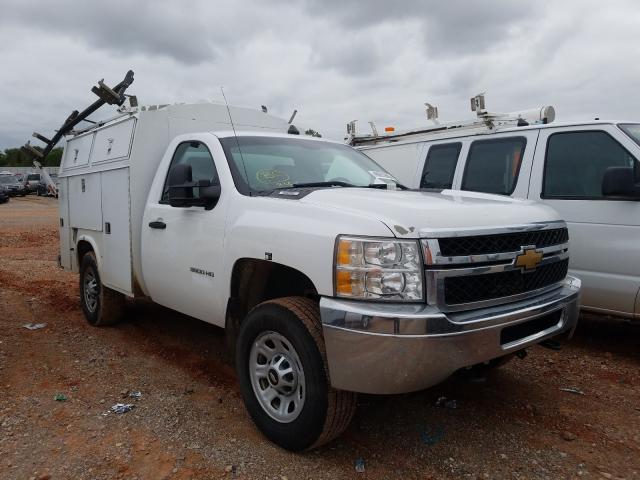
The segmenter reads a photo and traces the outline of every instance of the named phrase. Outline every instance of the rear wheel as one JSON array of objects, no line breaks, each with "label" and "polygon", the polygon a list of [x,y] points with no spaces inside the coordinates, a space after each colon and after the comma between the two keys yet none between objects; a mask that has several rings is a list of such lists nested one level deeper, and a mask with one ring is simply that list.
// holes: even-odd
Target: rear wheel
[{"label": "rear wheel", "polygon": [[330,386],[318,307],[317,303],[303,297],[289,297],[261,303],[251,311],[242,325],[236,343],[236,366],[241,389],[247,410],[260,430],[273,442],[289,450],[298,451],[317,447],[334,439],[347,428],[355,411],[357,394],[350,392],[335,390]]},{"label": "rear wheel", "polygon": [[80,296],[82,309],[86,319],[91,325],[98,326],[110,325],[119,321],[122,315],[124,308],[124,295],[120,293],[103,286],[100,277],[94,252],[89,252],[82,257],[80,269]]}]

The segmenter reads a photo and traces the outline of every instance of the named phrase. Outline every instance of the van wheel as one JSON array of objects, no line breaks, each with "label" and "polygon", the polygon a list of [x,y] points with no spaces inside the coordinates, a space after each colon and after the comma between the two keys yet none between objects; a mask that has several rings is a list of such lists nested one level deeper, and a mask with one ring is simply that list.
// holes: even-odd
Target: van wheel
[{"label": "van wheel", "polygon": [[262,303],[249,312],[241,327],[236,344],[236,368],[245,405],[254,422],[266,437],[283,448],[294,451],[315,448],[336,438],[347,428],[355,412],[357,394],[334,389],[330,386],[318,304],[310,299],[299,297],[287,297]]},{"label": "van wheel", "polygon": [[94,252],[89,252],[82,257],[80,271],[80,296],[82,309],[86,319],[91,325],[98,326],[110,325],[119,321],[122,315],[124,308],[124,296],[120,293],[103,286],[101,282]]}]

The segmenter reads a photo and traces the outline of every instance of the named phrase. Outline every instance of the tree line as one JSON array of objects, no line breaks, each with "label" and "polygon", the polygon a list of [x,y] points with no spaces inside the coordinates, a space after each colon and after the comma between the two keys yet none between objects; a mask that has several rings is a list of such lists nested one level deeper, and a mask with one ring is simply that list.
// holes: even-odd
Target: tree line
[{"label": "tree line", "polygon": [[[19,148],[9,148],[4,150],[4,152],[0,152],[0,167],[8,166],[15,167],[33,167],[33,158],[24,152]],[[51,151],[44,161],[39,161],[44,166],[59,166],[61,160],[63,149],[62,147],[57,147]],[[40,147],[34,147],[37,149],[42,150]]]}]

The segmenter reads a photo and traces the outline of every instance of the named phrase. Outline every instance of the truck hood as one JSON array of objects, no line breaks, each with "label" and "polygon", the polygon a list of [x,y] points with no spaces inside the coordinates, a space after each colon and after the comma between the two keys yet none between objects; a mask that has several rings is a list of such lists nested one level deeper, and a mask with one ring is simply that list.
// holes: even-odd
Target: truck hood
[{"label": "truck hood", "polygon": [[559,215],[552,209],[537,202],[502,196],[473,192],[445,190],[439,193],[423,191],[382,190],[367,188],[330,188],[316,190],[298,201],[355,215],[378,219],[388,227],[396,237],[411,238],[428,237],[430,231],[444,229],[455,231],[462,229],[501,227],[560,220]]}]

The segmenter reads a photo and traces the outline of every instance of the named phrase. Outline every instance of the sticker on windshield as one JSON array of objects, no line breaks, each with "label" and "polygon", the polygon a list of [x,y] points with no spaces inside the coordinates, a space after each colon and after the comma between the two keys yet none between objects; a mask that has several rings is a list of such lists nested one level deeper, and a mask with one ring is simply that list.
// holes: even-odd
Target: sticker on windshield
[{"label": "sticker on windshield", "polygon": [[293,185],[288,174],[279,170],[274,169],[270,170],[260,170],[256,172],[256,177],[257,181],[263,184],[268,186],[277,188],[282,187],[288,187]]}]

